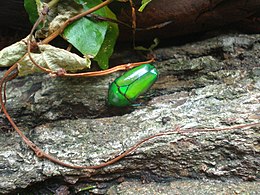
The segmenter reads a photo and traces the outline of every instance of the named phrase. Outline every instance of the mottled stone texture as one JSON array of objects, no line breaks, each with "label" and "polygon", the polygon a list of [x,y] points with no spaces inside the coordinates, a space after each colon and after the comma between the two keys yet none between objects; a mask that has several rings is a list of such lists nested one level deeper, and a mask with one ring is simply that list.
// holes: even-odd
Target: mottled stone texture
[{"label": "mottled stone texture", "polygon": [[210,194],[246,194],[250,191],[250,195],[255,195],[259,194],[260,186],[258,182],[239,182],[235,183],[229,182],[231,183],[218,182],[206,181],[208,182],[203,181],[187,180],[182,180],[178,181],[161,183],[154,183],[154,182],[147,184],[142,184],[139,182],[132,181],[130,182],[124,182],[117,186],[113,186],[109,189],[107,194],[112,195],[133,195],[140,194],[145,195],[158,194],[168,195],[191,194],[197,195]]},{"label": "mottled stone texture", "polygon": [[[66,162],[81,165],[92,165],[101,163],[120,153],[144,138],[157,133],[172,130],[178,126],[182,129],[189,128],[223,128],[235,125],[259,122],[260,104],[260,66],[259,62],[260,52],[260,35],[242,35],[221,36],[202,41],[175,47],[160,48],[154,51],[159,60],[155,64],[160,73],[160,78],[148,93],[139,99],[140,106],[121,109],[110,108],[106,102],[108,86],[119,73],[97,78],[82,78],[78,79],[60,78],[52,78],[47,75],[37,75],[14,79],[7,87],[8,100],[7,105],[8,111],[26,135],[45,151]],[[74,175],[70,179],[70,183],[76,182],[79,177],[92,181],[107,181],[118,178],[127,177],[141,178],[148,180],[158,181],[180,178],[232,180],[258,180],[260,167],[260,137],[260,126],[248,128],[225,131],[169,135],[156,138],[145,143],[129,156],[111,166],[91,172],[68,169],[54,164],[46,160],[38,159],[34,154],[21,140],[15,132],[4,131],[11,128],[2,114],[0,120],[1,125],[0,150],[0,193],[9,193],[55,176],[62,176],[68,180],[68,176]],[[117,58],[132,56],[127,52],[122,52]],[[130,185],[128,194],[132,194],[131,190],[136,189]],[[126,188],[123,185],[117,189]],[[249,193],[251,188],[245,188]],[[113,194],[113,187],[109,192]]]}]

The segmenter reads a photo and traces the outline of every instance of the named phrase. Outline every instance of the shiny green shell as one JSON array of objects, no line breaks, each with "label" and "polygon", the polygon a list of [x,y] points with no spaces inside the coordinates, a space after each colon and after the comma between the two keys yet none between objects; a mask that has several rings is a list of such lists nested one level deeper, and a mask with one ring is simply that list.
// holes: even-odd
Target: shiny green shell
[{"label": "shiny green shell", "polygon": [[109,105],[121,107],[131,105],[139,96],[147,91],[154,83],[157,79],[158,77],[158,73],[156,69],[153,65],[149,64],[144,64],[140,66],[139,66],[128,71],[121,76],[114,80],[114,82],[110,85],[108,95],[108,101]]}]

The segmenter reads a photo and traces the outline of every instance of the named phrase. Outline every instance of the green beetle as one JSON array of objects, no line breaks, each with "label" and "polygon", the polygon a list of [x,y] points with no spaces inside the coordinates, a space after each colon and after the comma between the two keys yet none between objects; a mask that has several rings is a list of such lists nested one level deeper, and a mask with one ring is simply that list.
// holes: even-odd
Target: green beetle
[{"label": "green beetle", "polygon": [[154,83],[157,80],[158,76],[158,72],[154,66],[150,64],[144,64],[140,66],[139,66],[128,71],[113,81],[109,88],[108,97],[108,101],[109,105],[121,107],[131,105],[139,96],[147,91]]}]

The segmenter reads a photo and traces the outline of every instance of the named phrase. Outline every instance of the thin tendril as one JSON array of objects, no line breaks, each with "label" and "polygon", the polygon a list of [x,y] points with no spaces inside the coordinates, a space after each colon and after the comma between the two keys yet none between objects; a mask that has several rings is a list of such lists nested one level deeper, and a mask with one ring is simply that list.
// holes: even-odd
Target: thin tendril
[{"label": "thin tendril", "polygon": [[33,33],[38,26],[43,20],[44,22],[45,17],[47,14],[49,9],[48,6],[45,6],[42,11],[41,14],[33,26],[29,35],[29,37],[27,41],[27,52],[30,59],[33,64],[44,72],[51,73],[53,73],[51,74],[56,73],[51,70],[43,67],[36,63],[32,56],[31,55],[31,46]]}]

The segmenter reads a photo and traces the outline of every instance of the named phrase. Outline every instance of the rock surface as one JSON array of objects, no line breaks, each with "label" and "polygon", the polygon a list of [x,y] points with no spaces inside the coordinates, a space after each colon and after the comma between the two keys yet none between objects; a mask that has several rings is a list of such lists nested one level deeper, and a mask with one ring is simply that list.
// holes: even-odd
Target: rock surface
[{"label": "rock surface", "polygon": [[[260,122],[260,35],[225,35],[198,42],[176,47],[160,48],[154,51],[159,60],[155,64],[160,73],[160,78],[148,93],[139,99],[141,105],[123,109],[110,108],[106,102],[108,86],[119,73],[103,77],[87,79],[52,78],[47,75],[35,75],[13,80],[7,87],[8,100],[6,105],[10,114],[28,137],[43,150],[66,162],[81,165],[92,165],[107,161],[141,140],[151,135],[175,129],[204,128],[223,128],[239,125]],[[224,181],[235,180],[258,181],[260,177],[260,140],[259,136],[260,126],[233,129],[228,131],[206,132],[168,135],[159,137],[146,142],[134,152],[115,164],[98,170],[74,170],[62,167],[45,160],[40,159],[26,146],[15,132],[7,131],[10,127],[3,114],[0,119],[1,126],[0,149],[0,193],[10,193],[47,179],[57,177],[64,178],[67,182],[75,184],[78,180],[86,180],[90,182],[105,182],[120,178],[140,178],[146,181],[171,181],[176,178],[215,179]],[[130,184],[128,195],[137,192]],[[132,56],[129,52],[123,52],[119,55]],[[126,188],[124,183],[114,188]],[[165,184],[151,183],[156,186]],[[125,61],[132,61],[129,56]],[[248,193],[251,188],[245,188]],[[107,192],[112,191],[112,186]],[[176,185],[170,183],[166,185]]]},{"label": "rock surface", "polygon": [[178,181],[163,183],[154,183],[154,182],[147,184],[142,184],[139,182],[124,182],[117,186],[112,186],[108,191],[108,195],[135,195],[137,194],[148,195],[154,194],[167,195],[192,194],[196,195],[207,194],[245,194],[249,192],[253,195],[259,194],[260,188],[259,182],[240,182],[236,183],[228,182],[230,183],[206,181],[182,180],[184,181]]}]

